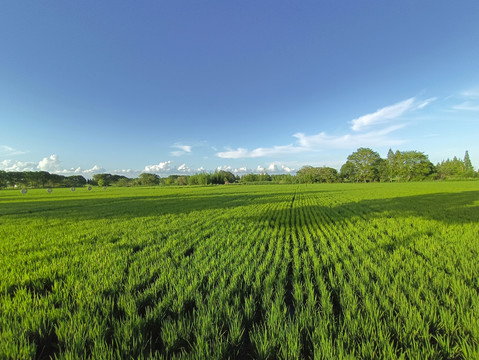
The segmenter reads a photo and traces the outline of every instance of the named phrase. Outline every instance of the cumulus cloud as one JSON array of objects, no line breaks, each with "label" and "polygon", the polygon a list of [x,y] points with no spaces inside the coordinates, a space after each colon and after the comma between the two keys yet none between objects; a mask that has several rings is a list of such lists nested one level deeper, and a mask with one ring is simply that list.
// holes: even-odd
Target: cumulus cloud
[{"label": "cumulus cloud", "polygon": [[215,169],[218,171],[231,171],[233,170],[232,166],[226,165],[222,166],[219,166]]},{"label": "cumulus cloud", "polygon": [[245,174],[249,172],[247,168],[248,167],[239,167],[241,168],[237,168],[233,169],[233,173],[238,174]]},{"label": "cumulus cloud", "polygon": [[11,147],[7,145],[0,145],[0,156],[10,156],[23,154],[27,153],[24,151],[18,150]]},{"label": "cumulus cloud", "polygon": [[253,158],[271,156],[273,157],[288,154],[301,152],[307,150],[292,144],[287,145],[277,146],[266,148],[261,147],[250,151],[245,148],[237,148],[236,150],[230,149],[226,151],[217,153],[216,156],[223,158],[235,159],[242,158]]},{"label": "cumulus cloud", "polygon": [[82,175],[86,177],[89,177],[95,174],[101,173],[105,173],[106,171],[107,170],[97,165],[94,165],[92,168],[88,169],[83,169],[80,167],[72,168],[68,169],[60,168],[60,167],[56,170],[55,171],[51,171],[45,170],[46,171],[64,175],[66,176],[71,175]]},{"label": "cumulus cloud", "polygon": [[32,162],[28,162],[9,160],[4,160],[0,162],[0,170],[15,172],[28,171],[38,171],[37,167],[38,163]]},{"label": "cumulus cloud", "polygon": [[37,168],[42,171],[53,172],[59,172],[64,169],[61,168],[60,161],[58,155],[53,154],[48,157],[43,158],[38,164]]},{"label": "cumulus cloud", "polygon": [[280,163],[272,163],[268,165],[267,169],[268,173],[272,174],[277,173],[290,173],[294,171],[295,170],[291,168]]},{"label": "cumulus cloud", "polygon": [[270,164],[266,166],[260,165],[254,168],[249,168],[245,166],[241,167],[235,168],[229,165],[218,166],[216,169],[218,171],[222,170],[225,171],[229,171],[237,175],[241,175],[253,173],[258,173],[281,174],[294,172],[295,170],[279,162],[275,162]]},{"label": "cumulus cloud", "polygon": [[166,172],[170,171],[172,163],[171,161],[164,161],[166,162],[161,162],[155,165],[146,165],[144,171],[147,172]]},{"label": "cumulus cloud", "polygon": [[121,169],[117,170],[113,170],[112,173],[112,174],[128,176],[135,176],[140,173],[139,172],[138,170],[128,169]]},{"label": "cumulus cloud", "polygon": [[84,174],[92,174],[90,175],[101,173],[105,173],[106,171],[106,169],[97,165],[94,165],[92,168],[80,171]]},{"label": "cumulus cloud", "polygon": [[38,162],[6,160],[0,161],[0,170],[9,171],[46,171],[46,172],[59,174],[67,176],[72,175],[82,175],[88,177],[94,174],[106,172],[104,168],[96,165],[89,169],[83,169],[79,167],[67,169],[62,166],[58,156],[59,155],[53,154],[51,156],[45,157]]},{"label": "cumulus cloud", "polygon": [[191,171],[189,167],[187,167],[185,163],[182,164],[177,167],[177,169],[178,171],[183,172],[189,172]]},{"label": "cumulus cloud", "polygon": [[[403,114],[408,110],[412,109],[416,98],[413,97],[390,106],[383,107],[375,112],[361,116],[351,121],[352,126],[351,127],[353,131],[362,131],[367,128],[373,125],[380,124],[384,123],[397,118]],[[426,103],[423,107],[427,105]]]}]

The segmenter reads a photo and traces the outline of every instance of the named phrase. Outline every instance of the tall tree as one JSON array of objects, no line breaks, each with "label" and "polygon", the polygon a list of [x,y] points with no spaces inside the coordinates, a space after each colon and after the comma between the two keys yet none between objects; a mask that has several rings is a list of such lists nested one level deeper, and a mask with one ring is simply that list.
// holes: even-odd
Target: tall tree
[{"label": "tall tree", "polygon": [[339,181],[339,175],[336,169],[328,167],[319,167],[303,166],[297,173],[298,182],[303,183],[331,183]]},{"label": "tall tree", "polygon": [[475,172],[470,159],[468,151],[466,150],[463,162],[464,162],[464,176],[467,177],[476,177],[477,175],[477,173]]},{"label": "tall tree", "polygon": [[357,172],[353,163],[349,161],[348,161],[344,164],[343,164],[340,170],[340,175],[342,180],[345,181],[357,182],[359,180]]},{"label": "tall tree", "polygon": [[389,181],[392,182],[395,172],[395,155],[391,148],[390,148],[387,155],[387,169]]},{"label": "tall tree", "polygon": [[140,185],[144,185],[149,186],[158,185],[160,182],[160,178],[158,175],[150,173],[141,173],[139,176],[139,181]]},{"label": "tall tree", "polygon": [[465,171],[472,170],[473,170],[473,168],[469,155],[468,151],[466,150],[464,158],[464,165]]},{"label": "tall tree", "polygon": [[429,160],[427,156],[423,153],[416,151],[406,151],[401,153],[402,160],[400,172],[402,176],[406,178],[407,181],[416,180],[424,180],[428,176],[434,173],[435,169],[433,164]]},{"label": "tall tree", "polygon": [[377,167],[380,160],[381,159],[378,153],[369,148],[358,148],[357,151],[348,156],[348,160],[354,168],[357,175],[364,182],[377,180],[378,176],[378,171]]}]

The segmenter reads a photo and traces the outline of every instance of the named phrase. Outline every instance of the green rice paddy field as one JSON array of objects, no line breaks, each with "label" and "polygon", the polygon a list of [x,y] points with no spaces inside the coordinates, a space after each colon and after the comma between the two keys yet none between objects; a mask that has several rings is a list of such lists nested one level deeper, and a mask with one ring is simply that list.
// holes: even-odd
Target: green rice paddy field
[{"label": "green rice paddy field", "polygon": [[29,190],[25,196],[18,190],[0,190],[0,359],[139,359],[143,358],[186,359],[479,359],[479,182],[474,182],[424,183],[299,185],[275,185],[131,188],[55,189],[50,195],[45,189]]}]

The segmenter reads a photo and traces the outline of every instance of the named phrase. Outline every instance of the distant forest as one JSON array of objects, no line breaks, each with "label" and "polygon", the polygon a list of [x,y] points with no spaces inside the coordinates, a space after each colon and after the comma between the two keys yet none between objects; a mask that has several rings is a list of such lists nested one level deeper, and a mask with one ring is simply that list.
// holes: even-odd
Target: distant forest
[{"label": "distant forest", "polygon": [[390,149],[385,160],[378,153],[369,148],[359,148],[349,156],[339,172],[335,168],[304,166],[295,175],[289,174],[272,175],[265,173],[258,174],[252,173],[240,176],[228,171],[221,170],[210,173],[204,172],[191,175],[171,175],[167,177],[163,177],[150,173],[141,173],[138,178],[129,178],[124,176],[111,174],[95,174],[92,179],[85,179],[82,175],[64,176],[43,171],[31,172],[10,172],[0,171],[0,188],[17,188],[22,187],[35,188],[58,187],[81,187],[86,185],[111,186],[143,186],[166,185],[198,185],[244,183],[325,183],[348,182],[407,182],[412,181],[474,179],[479,177],[479,173],[474,170],[467,150],[463,159],[455,157],[434,165],[424,153],[416,151],[394,151]]}]

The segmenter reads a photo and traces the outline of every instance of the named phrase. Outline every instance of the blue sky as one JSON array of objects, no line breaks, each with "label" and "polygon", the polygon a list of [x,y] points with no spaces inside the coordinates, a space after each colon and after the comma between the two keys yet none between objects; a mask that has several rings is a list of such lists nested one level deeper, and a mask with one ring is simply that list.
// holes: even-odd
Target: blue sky
[{"label": "blue sky", "polygon": [[370,147],[385,156],[388,149],[424,151],[433,163],[469,152],[475,169],[479,168],[479,1],[473,1],[275,1],[121,1],[13,1],[0,3],[0,170],[43,170],[66,174],[82,174],[88,177],[98,171],[136,176],[145,170],[163,175],[227,169],[239,173],[265,170],[270,173],[293,172],[304,165],[340,167],[357,147]]}]

